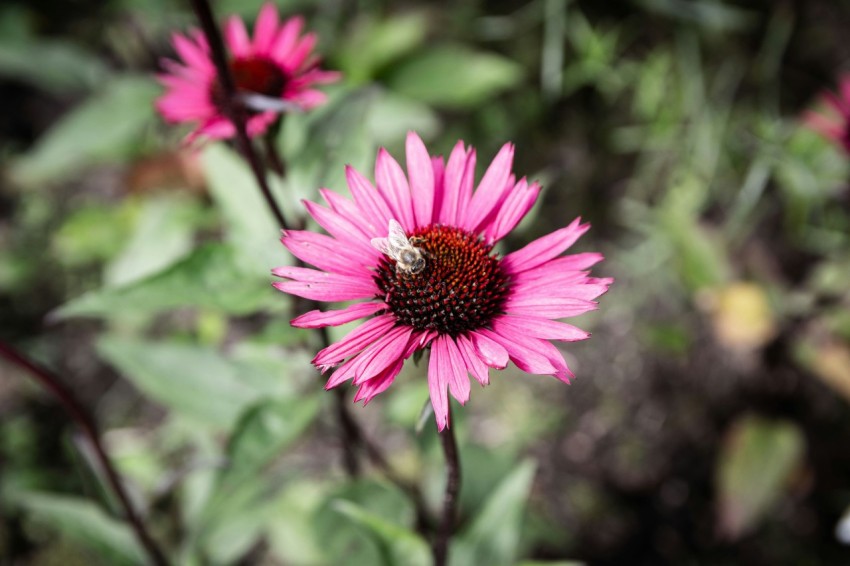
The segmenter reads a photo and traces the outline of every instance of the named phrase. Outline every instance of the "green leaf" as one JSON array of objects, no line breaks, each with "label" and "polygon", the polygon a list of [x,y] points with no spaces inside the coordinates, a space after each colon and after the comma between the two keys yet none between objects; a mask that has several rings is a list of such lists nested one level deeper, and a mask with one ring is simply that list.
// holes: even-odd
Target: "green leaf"
[{"label": "green leaf", "polygon": [[387,146],[395,143],[405,138],[407,131],[415,131],[422,137],[426,139],[432,137],[438,132],[440,125],[439,119],[434,111],[426,105],[407,97],[399,95],[390,91],[384,91],[368,113],[366,126],[370,136],[378,146]]},{"label": "green leaf", "polygon": [[525,460],[516,467],[495,489],[469,527],[455,542],[450,559],[451,564],[461,565],[466,564],[513,565],[518,553],[525,506],[535,473],[535,464],[529,460]]},{"label": "green leaf", "polygon": [[428,544],[414,532],[348,501],[339,500],[333,503],[333,507],[336,511],[352,520],[354,524],[358,525],[371,535],[377,544],[387,566],[427,566],[432,562]]},{"label": "green leaf", "polygon": [[284,452],[294,441],[300,437],[315,418],[319,408],[318,398],[314,396],[279,400],[265,400],[255,405],[242,415],[228,444],[226,452],[229,463],[219,479],[219,489],[227,489],[259,474],[275,458]]},{"label": "green leaf", "polygon": [[354,83],[364,82],[372,78],[384,66],[417,48],[425,39],[428,29],[427,15],[423,12],[410,12],[375,21],[363,19],[354,23],[352,35],[339,51],[339,65],[347,80]]},{"label": "green leaf", "polygon": [[13,496],[13,502],[33,514],[35,518],[94,551],[99,558],[116,565],[142,565],[146,563],[145,556],[131,530],[124,524],[116,519],[108,516],[91,502],[79,498],[42,493],[21,493]]},{"label": "green leaf", "polygon": [[[225,221],[228,241],[250,258],[251,262],[245,266],[252,272],[267,275],[272,267],[281,264],[286,256],[279,242],[281,229],[269,208],[255,178],[246,162],[238,155],[222,144],[210,144],[204,151],[201,160],[210,193]],[[290,222],[293,217],[290,210],[285,212]],[[267,174],[267,180],[272,181],[272,177]]]},{"label": "green leaf", "polygon": [[56,40],[50,41],[40,38],[21,41],[0,43],[0,76],[12,78],[26,82],[58,95],[67,96],[69,92],[88,90],[99,86],[107,79],[109,72],[101,57],[69,42]]},{"label": "green leaf", "polygon": [[317,540],[324,541],[325,560],[321,563],[334,564],[377,564],[386,563],[386,556],[377,540],[363,536],[362,527],[354,523],[338,511],[339,501],[347,501],[391,523],[402,526],[412,526],[414,518],[413,504],[394,486],[367,480],[359,480],[343,486],[328,495],[326,500],[312,518]]},{"label": "green leaf", "polygon": [[123,286],[159,272],[187,254],[192,249],[195,220],[200,212],[197,202],[172,195],[145,200],[142,204],[139,216],[136,221],[133,235],[121,253],[106,268],[105,279],[107,286]]},{"label": "green leaf", "polygon": [[52,236],[51,248],[60,263],[67,266],[80,266],[88,263],[107,260],[115,255],[127,239],[130,223],[136,207],[126,200],[120,207],[108,206],[100,204],[89,204],[79,208],[70,214]]},{"label": "green leaf", "polygon": [[12,167],[12,175],[19,182],[26,185],[35,185],[69,175],[83,168],[100,162],[124,159],[139,148],[139,137],[143,129],[154,120],[153,100],[160,90],[150,79],[124,75],[103,85],[96,94],[65,116],[42,137],[31,152],[17,161]]},{"label": "green leaf", "polygon": [[246,375],[251,369],[228,359],[212,349],[193,346],[132,340],[106,336],[97,342],[98,353],[118,370],[147,396],[185,417],[216,429],[229,429],[246,407],[260,399],[265,392],[250,385],[251,381]]},{"label": "green leaf", "polygon": [[235,315],[246,314],[265,308],[282,307],[287,304],[285,299],[279,296],[270,285],[271,276],[264,278],[252,273],[247,273],[244,265],[250,258],[241,257],[231,248],[221,244],[212,243],[197,248],[193,253],[161,272],[124,286],[103,288],[88,293],[65,304],[51,315],[59,319],[81,316],[103,318],[130,315],[149,315],[180,307],[193,307],[218,310]]},{"label": "green leaf", "polygon": [[799,428],[791,422],[769,420],[752,416],[747,416],[736,421],[727,435],[717,464],[716,477],[719,500],[718,525],[720,532],[730,539],[736,539],[753,530],[769,510],[779,501],[792,475],[801,464],[805,446],[805,440]]},{"label": "green leaf", "polygon": [[471,109],[498,94],[517,85],[522,77],[521,67],[515,62],[496,54],[474,51],[462,45],[444,45],[423,51],[400,65],[393,71],[388,80],[391,88],[412,98],[437,106],[460,109]]}]

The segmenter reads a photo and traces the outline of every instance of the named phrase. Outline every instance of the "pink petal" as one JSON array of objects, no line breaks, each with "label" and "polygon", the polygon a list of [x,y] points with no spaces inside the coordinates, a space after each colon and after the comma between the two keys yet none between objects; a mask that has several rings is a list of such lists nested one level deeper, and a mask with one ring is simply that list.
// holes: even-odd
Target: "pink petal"
[{"label": "pink petal", "polygon": [[386,229],[392,216],[388,206],[382,195],[373,187],[371,183],[351,166],[346,166],[346,178],[351,192],[357,205],[369,218],[370,222],[378,227],[378,232],[374,234],[374,237],[385,237],[387,234]]},{"label": "pink petal", "polygon": [[580,299],[590,301],[607,292],[609,284],[595,284],[583,283],[575,284],[565,283],[556,278],[550,280],[540,278],[532,282],[521,284],[515,284],[512,289],[513,296],[518,300],[522,298],[546,297],[569,298]]},{"label": "pink petal", "polygon": [[410,187],[401,167],[397,161],[382,147],[377,154],[375,175],[377,188],[384,196],[393,216],[408,233],[416,228],[411,202]]},{"label": "pink petal", "polygon": [[379,302],[366,302],[353,304],[343,310],[332,310],[323,312],[318,310],[314,310],[297,317],[291,321],[291,325],[300,328],[320,328],[330,326],[338,326],[368,316],[372,315],[387,308],[386,304]]},{"label": "pink petal", "polygon": [[435,192],[434,181],[434,172],[430,157],[421,138],[413,132],[409,132],[406,139],[406,151],[408,176],[410,180],[410,188],[417,227],[422,227],[431,225],[433,217]]},{"label": "pink petal", "polygon": [[272,283],[274,287],[282,291],[313,300],[328,301],[341,301],[375,297],[378,291],[373,280],[366,276],[361,277],[324,272],[307,268],[291,267],[286,266],[273,269],[272,272],[275,276],[288,278],[292,281]]},{"label": "pink petal", "polygon": [[445,168],[443,158],[440,156],[436,156],[431,159],[434,181],[434,206],[432,214],[433,218],[438,219],[441,211],[444,197],[444,180]]},{"label": "pink petal", "polygon": [[545,297],[520,297],[518,298],[510,298],[505,304],[504,309],[507,314],[537,316],[554,319],[576,316],[595,310],[599,307],[595,302],[569,298]]},{"label": "pink petal", "polygon": [[468,372],[483,386],[488,385],[489,383],[488,367],[479,357],[470,339],[465,336],[459,335],[456,340],[458,348]]},{"label": "pink petal", "polygon": [[481,329],[477,332],[488,337],[502,345],[507,351],[512,362],[520,369],[529,373],[545,375],[554,375],[558,370],[549,360],[546,355],[535,348],[534,340],[526,336],[516,336],[512,333],[508,336],[485,329]]},{"label": "pink petal", "polygon": [[443,185],[443,200],[438,217],[440,223],[448,225],[458,225],[468,206],[472,193],[475,164],[475,151],[466,151],[463,141],[458,141],[451,153],[445,170]]},{"label": "pink petal", "polygon": [[404,363],[400,361],[386,369],[379,375],[361,384],[354,398],[354,402],[363,401],[365,406],[377,395],[386,390],[393,382],[395,378],[400,372]]},{"label": "pink petal", "polygon": [[295,16],[286,20],[282,27],[271,48],[271,53],[274,60],[282,65],[287,59],[295,46],[304,24],[303,18],[299,16]]},{"label": "pink petal", "polygon": [[297,258],[322,270],[343,274],[354,275],[369,274],[369,269],[374,263],[374,255],[362,253],[360,247],[344,244],[332,237],[305,231],[290,230],[285,233],[281,241],[288,250]]},{"label": "pink petal", "polygon": [[[358,385],[378,375],[393,363],[403,359],[413,329],[408,326],[398,326],[391,329],[377,342],[368,349],[374,350],[366,363],[356,369],[354,384]],[[364,357],[365,351],[357,357]]]},{"label": "pink petal", "polygon": [[314,48],[317,42],[317,36],[313,33],[307,33],[295,47],[283,63],[284,67],[291,72],[297,71],[302,65]]},{"label": "pink petal", "polygon": [[240,18],[236,16],[232,16],[226,21],[224,33],[226,42],[230,52],[235,57],[248,57],[251,53],[251,44],[244,24]]},{"label": "pink petal", "polygon": [[501,264],[506,272],[513,274],[528,270],[545,263],[554,258],[568,248],[583,234],[590,228],[590,224],[580,224],[580,218],[576,218],[568,227],[557,230],[532,242],[521,249],[504,257]]},{"label": "pink petal", "polygon": [[432,342],[428,370],[428,381],[430,397],[439,432],[443,430],[448,424],[448,381],[452,366],[446,350],[446,340],[451,340],[446,335],[440,335]]},{"label": "pink petal", "polygon": [[[355,203],[336,193],[323,188],[318,191],[333,211],[337,213],[350,223],[358,228],[362,234],[364,241],[368,241],[378,233],[379,229],[378,225],[371,223]],[[381,225],[380,229],[385,228]]]},{"label": "pink petal", "polygon": [[508,194],[493,221],[486,229],[485,238],[488,243],[496,242],[512,231],[532,207],[536,201],[540,191],[540,187],[536,182],[529,185],[523,177]]},{"label": "pink petal", "polygon": [[309,213],[321,227],[338,240],[347,244],[358,248],[357,253],[369,257],[379,258],[381,253],[370,246],[369,239],[362,232],[361,230],[350,221],[334,211],[312,202],[308,201],[303,202]]},{"label": "pink petal", "polygon": [[214,72],[214,67],[207,53],[197,44],[181,34],[175,33],[172,36],[172,42],[177,52],[183,60],[191,67],[210,73]]},{"label": "pink petal", "polygon": [[272,2],[267,2],[262,7],[257,18],[254,30],[254,53],[264,55],[270,53],[272,45],[276,37],[278,26],[278,12],[276,7]]},{"label": "pink petal", "polygon": [[514,144],[507,143],[501,149],[487,170],[471,200],[469,208],[461,223],[462,227],[474,232],[478,231],[481,224],[501,201],[506,191],[510,188],[508,183],[511,173],[514,151]]},{"label": "pink petal", "polygon": [[470,383],[468,377],[467,366],[459,349],[455,342],[451,337],[447,337],[444,343],[446,357],[450,371],[448,375],[448,381],[449,389],[453,397],[463,405],[469,400],[470,390]]},{"label": "pink petal", "polygon": [[544,318],[532,316],[511,314],[498,317],[493,321],[493,328],[498,332],[499,328],[507,327],[517,334],[524,334],[534,338],[570,342],[584,340],[590,337],[590,333],[572,325]]},{"label": "pink petal", "polygon": [[484,363],[490,367],[497,369],[505,369],[509,360],[509,355],[506,349],[500,344],[480,332],[477,331],[469,333],[469,338],[479,357]]},{"label": "pink petal", "polygon": [[339,341],[318,352],[312,362],[323,371],[337,364],[347,357],[359,352],[389,330],[395,323],[395,316],[384,314],[368,320],[356,328]]}]

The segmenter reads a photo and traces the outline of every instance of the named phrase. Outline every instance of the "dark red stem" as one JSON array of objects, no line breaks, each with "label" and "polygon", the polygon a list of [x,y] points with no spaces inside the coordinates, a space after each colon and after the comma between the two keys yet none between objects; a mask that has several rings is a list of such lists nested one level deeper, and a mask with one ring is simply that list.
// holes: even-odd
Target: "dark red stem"
[{"label": "dark red stem", "polygon": [[[434,566],[446,566],[448,557],[449,543],[454,530],[457,513],[458,496],[461,484],[461,470],[456,441],[453,428],[448,426],[439,434],[446,461],[447,471],[446,488],[444,498],[442,519],[433,544]],[[451,408],[449,406],[448,421],[451,425]]]},{"label": "dark red stem", "polygon": [[101,442],[95,421],[73,395],[53,373],[29,359],[5,343],[0,342],[0,355],[22,369],[55,397],[92,444],[96,456],[105,474],[109,484],[124,510],[126,520],[151,561],[155,566],[167,566],[169,562],[156,542],[147,531],[143,522],[135,510],[119,476]]},{"label": "dark red stem", "polygon": [[212,59],[217,71],[218,80],[223,90],[223,110],[227,117],[234,125],[236,132],[236,139],[238,148],[250,166],[268,206],[283,229],[287,229],[287,223],[279,206],[272,193],[263,170],[263,165],[247,132],[246,124],[247,120],[245,107],[236,100],[236,86],[228,64],[224,46],[220,32],[213,15],[209,2],[205,0],[191,0],[195,12],[211,50]]}]

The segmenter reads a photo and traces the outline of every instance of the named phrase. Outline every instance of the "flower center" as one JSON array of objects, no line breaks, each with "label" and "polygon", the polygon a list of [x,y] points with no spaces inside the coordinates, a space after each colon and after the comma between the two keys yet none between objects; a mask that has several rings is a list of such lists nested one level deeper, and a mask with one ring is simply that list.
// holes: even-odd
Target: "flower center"
[{"label": "flower center", "polygon": [[[277,98],[281,96],[286,85],[287,77],[281,68],[271,60],[265,57],[254,57],[235,59],[229,62],[229,67],[234,80],[237,92],[243,92],[256,93],[271,97]],[[211,87],[211,99],[216,108],[223,111],[224,107],[224,89],[217,79]]]},{"label": "flower center", "polygon": [[440,225],[432,225],[417,230],[409,236],[411,244],[420,251],[425,266],[400,265],[394,260],[384,255],[375,274],[375,280],[382,294],[377,297],[386,302],[399,323],[421,330],[432,330],[453,336],[487,326],[494,317],[503,312],[502,308],[508,293],[509,281],[492,249],[473,234],[457,228]]}]

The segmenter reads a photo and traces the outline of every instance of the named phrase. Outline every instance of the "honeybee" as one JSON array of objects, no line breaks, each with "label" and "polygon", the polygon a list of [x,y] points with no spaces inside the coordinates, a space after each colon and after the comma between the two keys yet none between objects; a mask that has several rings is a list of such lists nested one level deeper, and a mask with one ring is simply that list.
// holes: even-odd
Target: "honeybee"
[{"label": "honeybee", "polygon": [[401,225],[395,219],[389,220],[388,238],[371,238],[371,245],[381,252],[396,261],[396,273],[418,274],[425,268],[426,264],[423,251],[413,245],[418,238],[408,239]]}]

